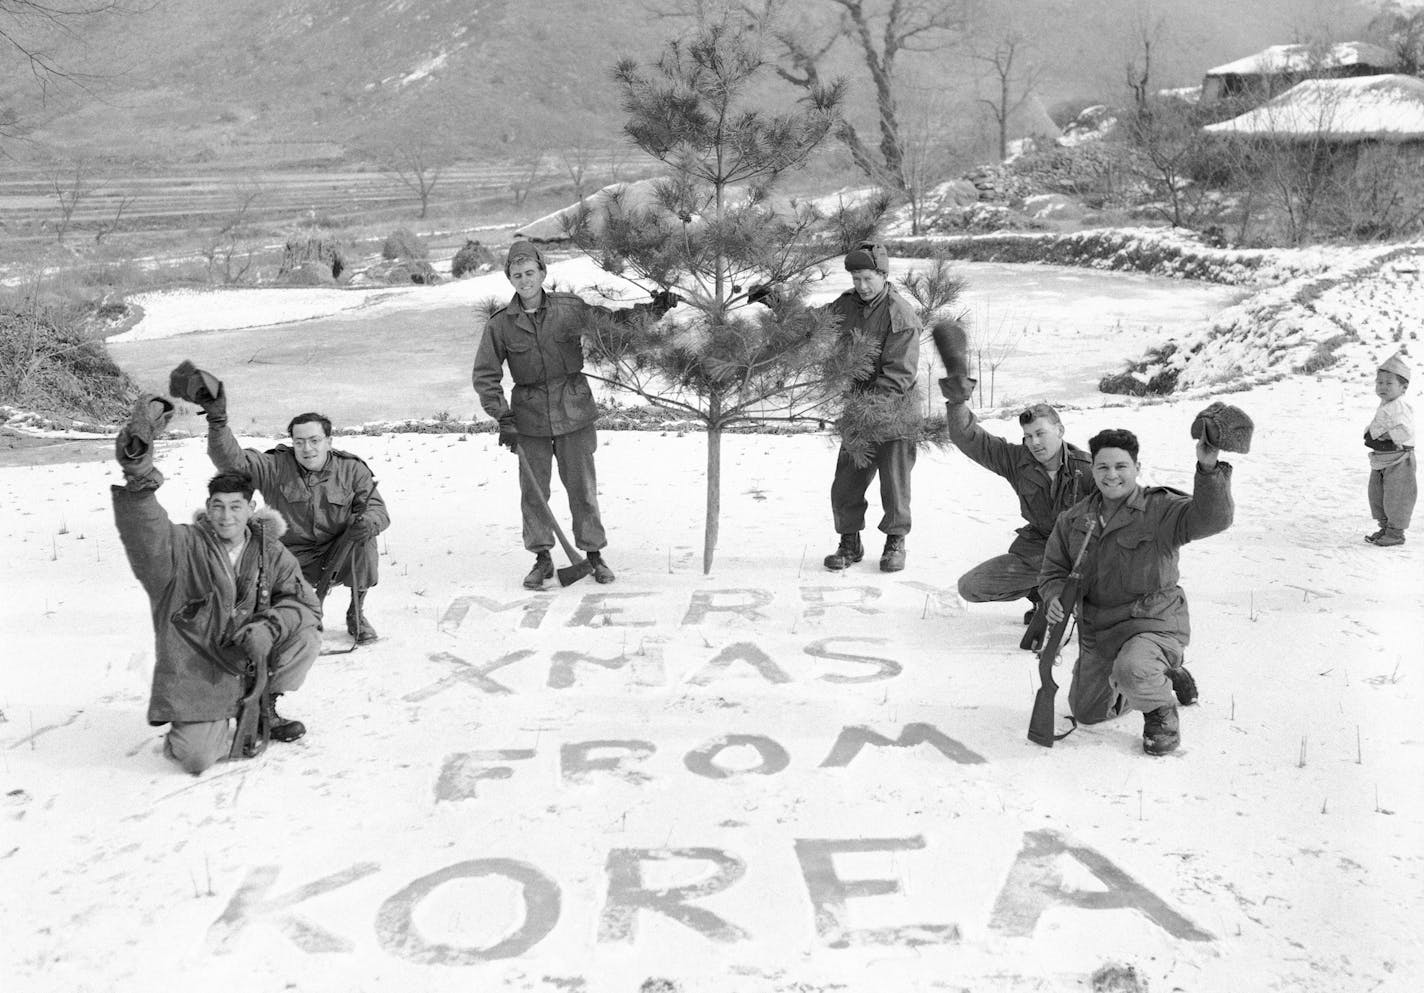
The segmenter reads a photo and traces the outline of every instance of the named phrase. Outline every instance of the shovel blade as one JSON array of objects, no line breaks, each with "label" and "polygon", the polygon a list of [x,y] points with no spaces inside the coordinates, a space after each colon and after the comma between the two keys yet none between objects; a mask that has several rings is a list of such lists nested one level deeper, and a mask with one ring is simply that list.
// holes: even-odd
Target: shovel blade
[{"label": "shovel blade", "polygon": [[561,586],[568,586],[591,574],[593,568],[586,559],[579,559],[570,565],[557,569],[557,577]]}]

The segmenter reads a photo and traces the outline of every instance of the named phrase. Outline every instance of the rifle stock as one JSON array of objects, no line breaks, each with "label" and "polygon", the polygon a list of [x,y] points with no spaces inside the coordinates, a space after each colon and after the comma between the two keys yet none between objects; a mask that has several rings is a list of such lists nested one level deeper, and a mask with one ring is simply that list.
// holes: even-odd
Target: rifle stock
[{"label": "rifle stock", "polygon": [[1097,521],[1093,520],[1077,554],[1058,601],[1062,609],[1062,616],[1057,622],[1049,625],[1038,654],[1040,686],[1035,696],[1027,738],[1037,745],[1052,748],[1055,742],[1070,733],[1072,728],[1060,735],[1055,733],[1055,701],[1058,685],[1054,679],[1052,670],[1057,661],[1068,626],[1078,601],[1082,582],[1082,566],[1085,554],[1094,537]]},{"label": "rifle stock", "polygon": [[[249,659],[247,663],[247,691],[239,702],[234,735],[228,756],[229,760],[256,757],[264,751],[268,741],[268,729],[262,717],[264,699],[269,693],[268,659]],[[257,550],[259,558],[256,593],[253,616],[258,616],[266,611],[270,603],[270,591],[267,585],[266,565],[265,526],[258,520],[254,525],[257,532]]]}]

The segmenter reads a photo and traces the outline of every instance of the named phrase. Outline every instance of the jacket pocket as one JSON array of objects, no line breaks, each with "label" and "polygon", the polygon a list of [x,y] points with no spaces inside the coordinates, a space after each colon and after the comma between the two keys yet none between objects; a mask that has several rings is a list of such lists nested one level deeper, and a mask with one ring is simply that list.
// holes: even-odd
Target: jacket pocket
[{"label": "jacket pocket", "polygon": [[227,624],[219,606],[216,593],[210,592],[204,596],[183,601],[169,618],[174,631],[195,655],[206,660],[235,675],[244,675],[248,664],[241,651],[229,642],[226,629]]},{"label": "jacket pocket", "polygon": [[1139,596],[1156,591],[1160,587],[1158,563],[1158,548],[1155,536],[1151,531],[1134,529],[1120,532],[1113,538],[1117,553],[1121,560],[1122,581],[1127,592]]},{"label": "jacket pocket", "polygon": [[534,340],[529,336],[512,337],[505,342],[506,360],[514,383],[518,385],[527,385],[542,381],[542,363],[538,358]]}]

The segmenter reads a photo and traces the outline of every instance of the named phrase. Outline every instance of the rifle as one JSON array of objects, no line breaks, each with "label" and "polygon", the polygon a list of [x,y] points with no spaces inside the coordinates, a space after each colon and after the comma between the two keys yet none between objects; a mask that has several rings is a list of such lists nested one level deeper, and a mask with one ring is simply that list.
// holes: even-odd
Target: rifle
[{"label": "rifle", "polygon": [[[264,751],[268,743],[268,726],[261,714],[271,708],[262,706],[269,696],[268,659],[254,660],[248,657],[246,664],[247,692],[239,702],[235,732],[228,759],[255,758]],[[270,592],[267,582],[265,554],[265,527],[261,521],[255,521],[259,561],[257,577],[257,588],[253,616],[259,616],[270,606]]]},{"label": "rifle", "polygon": [[353,514],[346,528],[330,546],[321,563],[318,581],[315,585],[315,592],[319,602],[323,603],[331,588],[350,562],[356,542],[350,535],[351,525],[362,518],[365,508],[364,504],[357,503],[353,505]]},{"label": "rifle", "polygon": [[331,545],[323,559],[315,589],[319,604],[324,605],[325,598],[336,581],[347,569],[349,564],[352,591],[357,620],[357,632],[348,648],[323,650],[320,655],[349,654],[360,645],[363,591],[359,589],[358,572],[363,563],[360,556],[364,555],[364,540],[359,541],[351,537],[351,526],[363,518],[365,506],[362,502],[353,503],[353,515],[346,528]]},{"label": "rifle", "polygon": [[[1071,733],[1077,722],[1061,735],[1054,734],[1055,698],[1058,685],[1054,680],[1052,672],[1079,598],[1082,580],[1082,567],[1086,552],[1093,539],[1098,522],[1094,519],[1090,524],[1059,598],[1063,616],[1048,629],[1038,653],[1040,686],[1035,696],[1028,733],[1028,740],[1050,749],[1059,740]],[[1046,602],[1041,611],[1046,618]]]}]

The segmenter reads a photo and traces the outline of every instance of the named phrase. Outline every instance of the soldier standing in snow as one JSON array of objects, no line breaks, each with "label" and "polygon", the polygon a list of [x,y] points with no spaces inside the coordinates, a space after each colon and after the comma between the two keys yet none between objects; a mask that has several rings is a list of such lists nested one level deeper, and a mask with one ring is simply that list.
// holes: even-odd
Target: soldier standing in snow
[{"label": "soldier standing in snow", "polygon": [[[126,483],[111,488],[116,524],[131,567],[149,597],[155,636],[155,667],[147,717],[150,725],[170,724],[163,751],[190,773],[198,774],[229,753],[232,732],[229,725],[244,691],[243,673],[247,660],[268,668],[272,695],[299,689],[319,650],[318,604],[296,561],[279,541],[286,524],[274,510],[255,511],[252,480],[239,474],[220,474],[209,481],[206,505],[191,525],[173,524],[154,495],[164,478],[153,466],[153,437],[163,430],[174,406],[157,396],[141,398],[127,426],[119,434],[116,450]],[[303,723],[278,717],[274,701],[262,714],[271,739],[286,743],[306,733]],[[255,613],[261,585],[267,586],[266,609]]]},{"label": "soldier standing in snow", "polygon": [[[473,386],[486,413],[499,423],[499,444],[524,455],[539,489],[535,491],[522,471],[520,475],[523,544],[537,556],[522,585],[538,590],[555,575],[551,554],[554,538],[547,511],[552,463],[557,460],[560,479],[566,491],[573,520],[574,544],[585,553],[596,582],[612,583],[616,576],[600,554],[607,542],[598,506],[595,464],[597,408],[583,368],[582,334],[598,309],[574,294],[543,291],[547,268],[539,249],[529,241],[517,241],[508,249],[504,272],[516,291],[510,302],[490,315],[478,347],[472,371]],[[656,319],[679,302],[675,295],[664,289],[650,303],[611,313],[624,320],[645,313]],[[503,367],[507,362],[513,383],[508,403],[502,386]]]},{"label": "soldier standing in snow", "polygon": [[265,452],[242,448],[227,425],[225,390],[219,380],[185,362],[171,373],[170,386],[176,394],[200,405],[208,420],[208,455],[219,472],[241,472],[251,477],[264,500],[287,520],[288,527],[281,541],[294,554],[308,583],[317,584],[338,539],[355,543],[354,552],[332,581],[352,588],[351,601],[346,614],[347,631],[362,645],[376,640],[377,633],[364,616],[365,594],[378,583],[378,535],[390,525],[388,513],[370,468],[359,456],[332,447],[331,420],[316,412],[299,413],[287,426],[292,445],[279,445]]},{"label": "soldier standing in snow", "polygon": [[884,245],[866,242],[846,255],[845,264],[854,286],[825,307],[827,313],[841,318],[841,334],[861,333],[873,346],[871,367],[866,377],[852,384],[852,398],[884,403],[889,407],[903,400],[907,417],[888,420],[900,426],[892,436],[874,438],[868,462],[858,466],[843,444],[839,452],[831,489],[832,518],[840,540],[837,550],[823,560],[827,570],[840,571],[864,558],[861,536],[868,507],[865,494],[878,472],[883,515],[878,528],[887,535],[879,566],[885,573],[903,570],[906,558],[905,538],[911,527],[911,475],[917,450],[912,428],[919,418],[915,387],[921,324],[913,306],[888,285],[888,253]]},{"label": "soldier standing in snow", "polygon": [[1139,485],[1138,440],[1131,431],[1116,429],[1099,432],[1089,442],[1096,491],[1059,516],[1046,547],[1038,589],[1051,625],[1065,616],[1058,598],[1088,534],[1093,545],[1083,559],[1078,629],[1079,651],[1068,696],[1071,711],[1077,723],[1096,724],[1130,709],[1144,712],[1143,748],[1149,755],[1165,755],[1181,742],[1177,706],[1196,699],[1195,685],[1182,663],[1190,632],[1187,602],[1179,581],[1179,549],[1184,543],[1223,532],[1233,521],[1234,506],[1230,490],[1231,464],[1219,460],[1219,451],[1204,434],[1198,439],[1194,492],[1190,495],[1168,487]]},{"label": "soldier standing in snow", "polygon": [[1404,396],[1408,389],[1410,372],[1402,353],[1395,353],[1376,372],[1375,392],[1381,402],[1364,435],[1364,442],[1370,449],[1370,476],[1367,490],[1371,513],[1380,528],[1365,540],[1382,547],[1402,545],[1405,541],[1404,531],[1409,527],[1417,495],[1417,465],[1414,450],[1414,422],[1412,408]]}]

